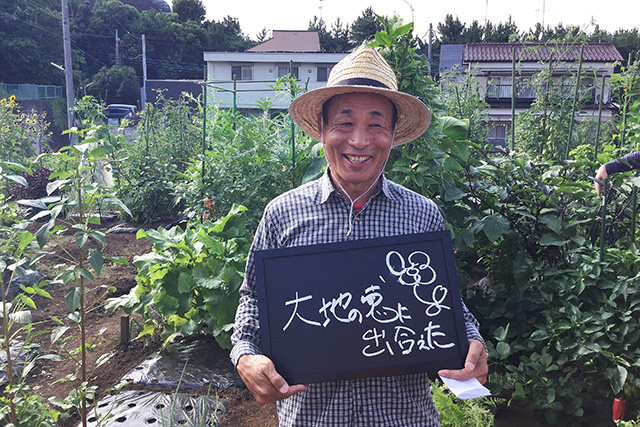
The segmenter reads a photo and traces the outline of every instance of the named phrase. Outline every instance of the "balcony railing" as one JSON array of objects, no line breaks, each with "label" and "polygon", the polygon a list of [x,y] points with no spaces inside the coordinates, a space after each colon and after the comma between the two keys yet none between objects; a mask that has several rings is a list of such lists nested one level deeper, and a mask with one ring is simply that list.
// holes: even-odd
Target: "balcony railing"
[{"label": "balcony railing", "polygon": [[[516,86],[516,100],[525,101],[531,101],[538,96],[544,94],[548,89],[564,97],[573,97],[575,86],[566,84],[555,84],[549,87],[545,85],[541,87],[536,88],[524,86]],[[487,87],[486,99],[489,101],[494,100],[510,100],[512,97],[513,86],[509,84],[489,84]],[[590,85],[585,85],[581,87],[581,93],[580,97],[582,102],[591,102],[595,100],[595,88]]]},{"label": "balcony railing", "polygon": [[22,84],[12,84],[2,83],[0,86],[0,99],[9,97],[14,95],[18,101],[44,99],[53,99],[62,97],[62,86],[46,85]]},{"label": "balcony railing", "polygon": [[[490,84],[487,88],[487,95],[486,95],[488,99],[511,99],[512,97],[513,89],[512,85],[502,85]],[[537,91],[532,88],[526,87],[520,87],[516,86],[516,99],[535,99],[537,95]]]}]

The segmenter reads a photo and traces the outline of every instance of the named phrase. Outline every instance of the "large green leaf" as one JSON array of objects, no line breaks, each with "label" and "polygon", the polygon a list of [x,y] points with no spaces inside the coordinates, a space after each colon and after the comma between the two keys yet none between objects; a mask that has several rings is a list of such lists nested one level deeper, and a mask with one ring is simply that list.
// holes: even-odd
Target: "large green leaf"
[{"label": "large green leaf", "polygon": [[89,259],[90,263],[97,275],[100,275],[100,273],[104,263],[104,258],[102,253],[99,249],[91,248],[89,254]]},{"label": "large green leaf", "polygon": [[494,214],[489,216],[485,217],[481,220],[482,224],[483,224],[482,229],[487,237],[491,242],[494,242],[502,236],[509,231],[509,223],[504,217]]},{"label": "large green leaf", "polygon": [[176,314],[179,306],[179,302],[178,299],[164,293],[158,293],[154,298],[154,302],[158,311],[166,318],[171,315]]},{"label": "large green leaf", "polygon": [[191,290],[195,282],[194,282],[192,274],[186,272],[182,272],[179,276],[178,281],[178,292],[183,293],[187,293],[191,292]]},{"label": "large green leaf", "polygon": [[70,312],[74,312],[78,308],[82,291],[80,287],[69,287],[65,293],[64,299],[67,307]]},{"label": "large green leaf", "polygon": [[70,182],[70,180],[66,179],[58,179],[58,180],[51,182],[48,183],[46,187],[47,195],[50,195],[56,191]]},{"label": "large green leaf", "polygon": [[563,237],[556,234],[546,233],[541,236],[540,241],[540,245],[545,246],[562,246],[568,243],[568,240],[564,239]]},{"label": "large green leaf", "polygon": [[442,183],[444,194],[444,200],[448,202],[458,200],[464,197],[467,194],[453,183],[443,178]]},{"label": "large green leaf", "polygon": [[32,318],[31,311],[27,310],[22,310],[24,311],[19,311],[12,313],[9,314],[9,318],[13,321],[17,323],[24,324],[28,324],[32,322]]},{"label": "large green leaf", "polygon": [[628,372],[626,368],[622,366],[618,365],[614,369],[610,371],[610,380],[612,389],[615,394],[619,394],[622,390],[627,380]]},{"label": "large green leaf", "polygon": [[441,132],[453,140],[463,140],[468,139],[469,135],[469,119],[458,119],[453,117],[447,116],[441,116],[437,118],[439,123]]},{"label": "large green leaf", "polygon": [[19,175],[4,175],[4,177],[21,185],[25,187],[28,187],[28,182],[23,176]]},{"label": "large green leaf", "polygon": [[19,250],[24,250],[28,244],[32,242],[34,240],[34,236],[29,232],[28,231],[24,231],[24,232],[20,234],[20,237],[18,245]]},{"label": "large green leaf", "polygon": [[222,286],[224,282],[218,273],[214,275],[211,270],[201,265],[196,265],[193,271],[193,277],[197,286],[200,286],[207,289],[218,289]]},{"label": "large green leaf", "polygon": [[558,216],[552,215],[544,215],[540,217],[540,222],[546,225],[550,229],[556,233],[560,233],[562,229],[562,220]]},{"label": "large green leaf", "polygon": [[52,344],[59,340],[70,328],[69,326],[56,326],[51,333],[51,342]]}]

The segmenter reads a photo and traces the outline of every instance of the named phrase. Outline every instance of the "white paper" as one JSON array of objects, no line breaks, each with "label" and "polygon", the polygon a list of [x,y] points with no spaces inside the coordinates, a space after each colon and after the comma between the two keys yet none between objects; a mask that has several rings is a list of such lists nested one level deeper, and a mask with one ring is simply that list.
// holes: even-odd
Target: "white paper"
[{"label": "white paper", "polygon": [[489,396],[491,395],[490,391],[485,387],[475,378],[463,381],[442,377],[440,377],[447,388],[457,397],[461,399],[466,399]]}]

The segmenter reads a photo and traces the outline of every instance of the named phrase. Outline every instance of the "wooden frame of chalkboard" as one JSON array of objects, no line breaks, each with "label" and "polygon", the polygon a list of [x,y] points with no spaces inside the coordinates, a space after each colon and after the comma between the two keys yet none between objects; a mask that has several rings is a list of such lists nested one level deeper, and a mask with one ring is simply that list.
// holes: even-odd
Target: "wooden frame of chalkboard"
[{"label": "wooden frame of chalkboard", "polygon": [[443,231],[325,244],[255,251],[259,317],[263,353],[273,361],[278,372],[291,384],[297,384],[436,371],[442,369],[462,369],[468,350],[468,343],[450,235],[448,231]]}]

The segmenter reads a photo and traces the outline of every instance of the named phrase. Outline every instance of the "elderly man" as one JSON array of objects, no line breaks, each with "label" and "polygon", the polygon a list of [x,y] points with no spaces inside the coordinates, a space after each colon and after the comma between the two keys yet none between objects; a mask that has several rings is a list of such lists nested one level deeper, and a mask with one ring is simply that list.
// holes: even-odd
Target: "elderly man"
[{"label": "elderly man", "polygon": [[[348,55],[333,68],[326,87],[311,91],[297,98],[290,106],[290,113],[295,122],[310,136],[322,142],[329,167],[321,178],[279,196],[269,203],[258,228],[248,260],[233,337],[232,361],[245,384],[260,404],[278,401],[278,418],[281,426],[439,426],[438,415],[432,401],[427,373],[298,385],[287,383],[269,358],[261,354],[260,346],[254,251],[259,250],[345,241],[443,230],[443,219],[435,204],[426,198],[386,179],[383,170],[392,147],[411,141],[420,136],[430,124],[431,116],[426,106],[417,98],[397,91],[396,75],[379,53],[371,48],[363,47]],[[463,370],[442,370],[439,375],[460,380],[477,378],[484,384],[488,370],[486,350],[475,319],[464,306],[466,329],[470,345]]]}]

